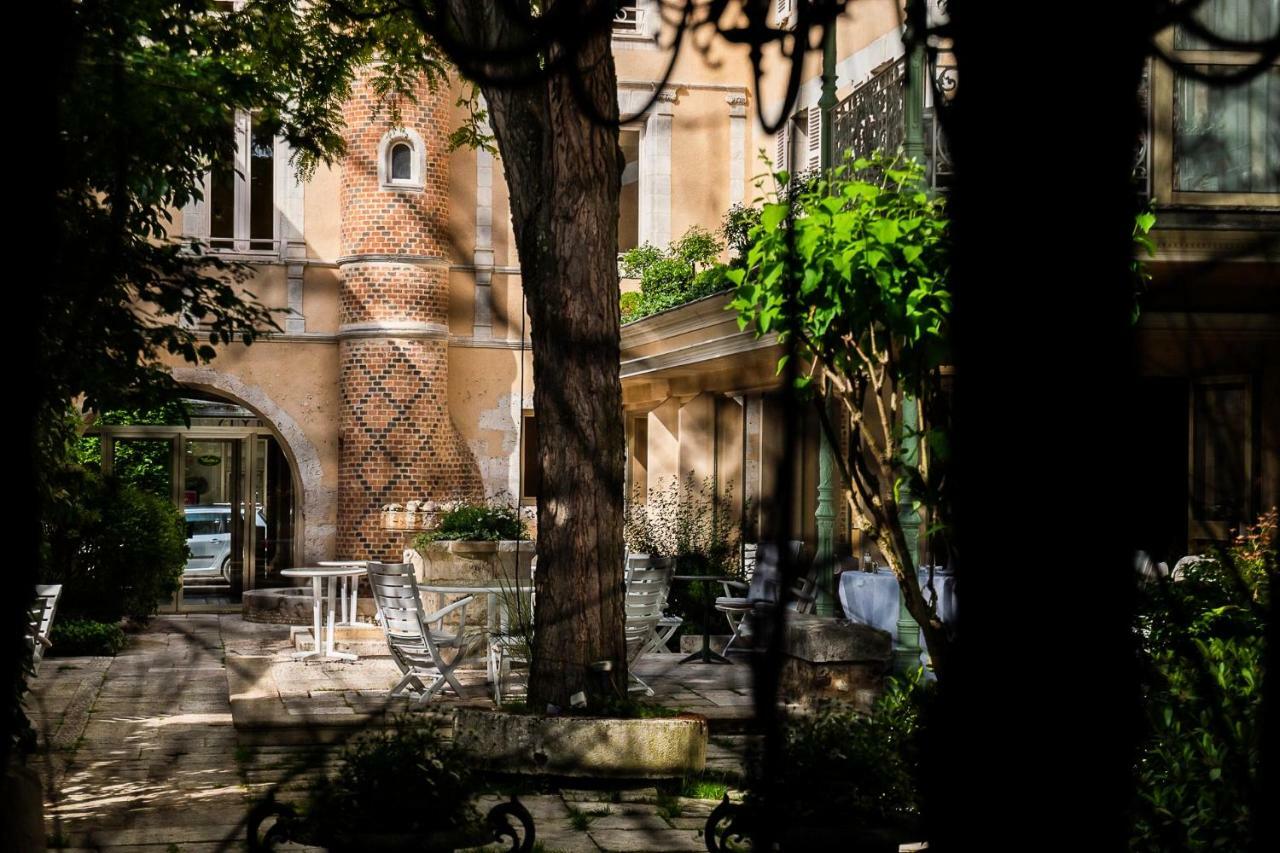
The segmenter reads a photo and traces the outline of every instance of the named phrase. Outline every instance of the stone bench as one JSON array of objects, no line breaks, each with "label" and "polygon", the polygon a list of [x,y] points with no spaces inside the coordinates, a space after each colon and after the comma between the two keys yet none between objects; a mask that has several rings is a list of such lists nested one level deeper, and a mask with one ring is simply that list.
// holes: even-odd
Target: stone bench
[{"label": "stone bench", "polygon": [[835,700],[851,704],[860,711],[868,712],[883,690],[883,681],[892,664],[892,639],[888,632],[842,619],[790,612],[785,623],[780,689],[783,700],[802,707],[811,707],[824,700]]}]

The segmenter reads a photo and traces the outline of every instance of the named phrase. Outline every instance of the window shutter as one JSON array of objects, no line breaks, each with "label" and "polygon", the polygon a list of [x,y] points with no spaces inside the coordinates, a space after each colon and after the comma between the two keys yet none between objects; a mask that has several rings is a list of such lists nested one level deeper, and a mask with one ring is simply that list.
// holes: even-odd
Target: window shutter
[{"label": "window shutter", "polygon": [[788,169],[788,161],[789,140],[790,122],[786,121],[775,133],[775,137],[774,172],[778,171]]},{"label": "window shutter", "polygon": [[819,168],[821,164],[821,120],[822,112],[819,107],[815,106],[809,108],[807,112],[807,137],[806,141],[807,163],[806,168],[810,170]]}]

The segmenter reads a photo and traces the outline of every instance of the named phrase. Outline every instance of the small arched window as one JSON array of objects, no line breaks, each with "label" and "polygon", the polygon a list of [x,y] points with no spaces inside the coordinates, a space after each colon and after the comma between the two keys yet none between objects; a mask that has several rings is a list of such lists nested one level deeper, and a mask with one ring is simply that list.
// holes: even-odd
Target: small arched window
[{"label": "small arched window", "polygon": [[412,177],[412,149],[408,143],[402,141],[394,144],[391,149],[391,161],[390,176],[392,181],[410,181]]},{"label": "small arched window", "polygon": [[400,190],[406,189],[417,190],[422,189],[424,185],[424,150],[421,136],[412,129],[402,128],[387,133],[380,142],[378,170],[382,188]]}]

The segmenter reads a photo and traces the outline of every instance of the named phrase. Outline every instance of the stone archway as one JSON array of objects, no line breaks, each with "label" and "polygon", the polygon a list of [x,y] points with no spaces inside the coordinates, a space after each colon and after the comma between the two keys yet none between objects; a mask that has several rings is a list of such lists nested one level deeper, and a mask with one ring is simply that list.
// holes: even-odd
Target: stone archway
[{"label": "stone archway", "polygon": [[277,404],[259,387],[245,382],[238,376],[203,367],[176,367],[171,370],[172,377],[182,385],[191,389],[207,391],[229,398],[254,412],[271,428],[296,474],[303,498],[298,526],[304,564],[310,564],[333,557],[336,536],[336,490],[323,484],[323,467],[318,451],[301,427],[288,412]]}]

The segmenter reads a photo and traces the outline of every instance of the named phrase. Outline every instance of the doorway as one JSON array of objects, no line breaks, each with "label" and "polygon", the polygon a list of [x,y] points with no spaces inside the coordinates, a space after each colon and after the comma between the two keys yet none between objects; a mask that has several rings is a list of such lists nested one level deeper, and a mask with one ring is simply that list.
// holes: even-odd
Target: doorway
[{"label": "doorway", "polygon": [[154,493],[169,497],[184,516],[189,554],[179,589],[166,612],[238,611],[244,591],[268,585],[287,585],[279,573],[293,564],[299,511],[293,466],[270,428],[255,413],[231,401],[195,395],[182,401],[190,423],[104,424],[91,431],[101,437],[102,470],[122,476]]}]

